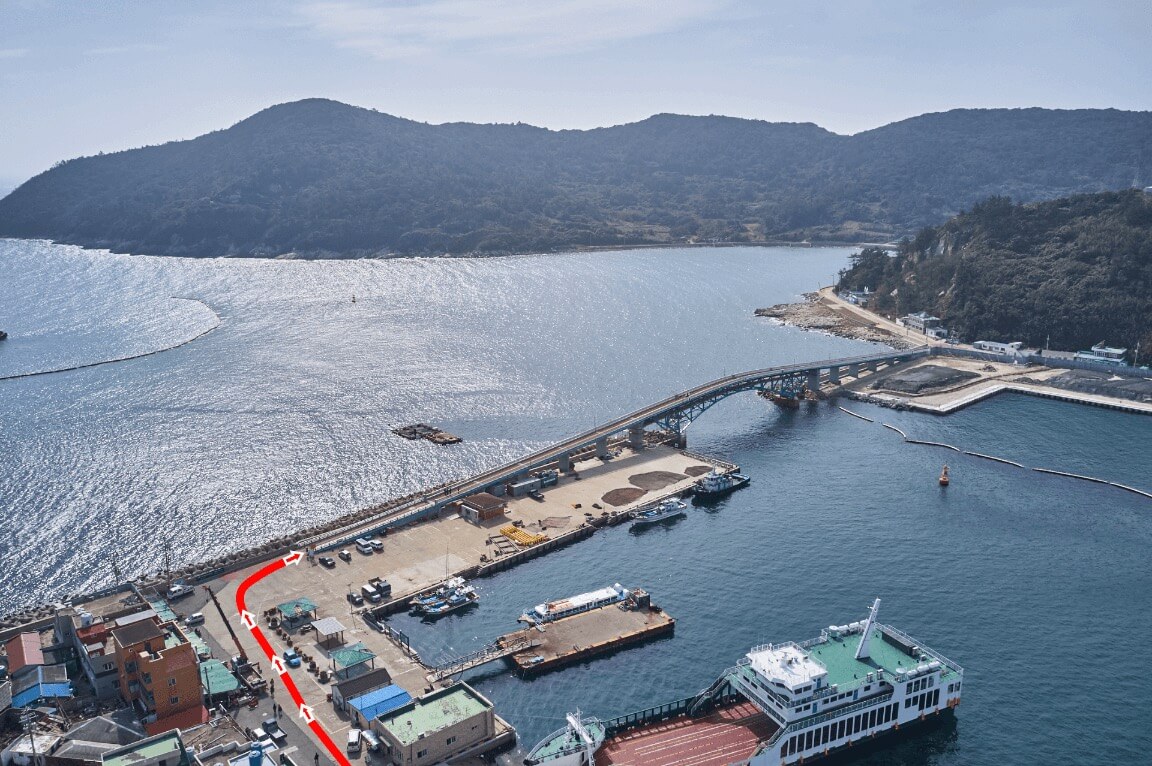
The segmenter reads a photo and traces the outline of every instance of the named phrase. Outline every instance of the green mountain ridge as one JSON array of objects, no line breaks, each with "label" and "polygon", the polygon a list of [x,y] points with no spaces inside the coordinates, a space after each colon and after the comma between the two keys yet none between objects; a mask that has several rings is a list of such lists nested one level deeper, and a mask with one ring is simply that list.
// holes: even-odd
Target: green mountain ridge
[{"label": "green mountain ridge", "polygon": [[894,256],[878,248],[866,248],[852,258],[852,266],[841,275],[839,287],[856,290],[867,287],[877,293],[868,306],[882,313],[899,314],[926,311],[942,318],[945,325],[961,340],[1023,341],[1033,347],[1076,350],[1101,342],[1152,352],[1152,194],[1132,190],[1075,196],[1019,206],[1002,197],[989,198],[940,226],[923,229],[915,238],[904,240]]},{"label": "green mountain ridge", "polygon": [[916,117],[852,136],[834,134],[811,123],[773,123],[729,117],[691,117],[663,113],[635,123],[591,130],[551,130],[519,124],[421,123],[320,98],[270,107],[234,125],[191,140],[66,161],[26,182],[0,201],[0,236],[44,238],[125,252],[194,256],[339,256],[526,252],[585,247],[701,241],[760,242],[771,240],[884,241],[938,222],[993,194],[1027,201],[1127,187],[1152,163],[1152,113],[1109,110],[959,110]]}]

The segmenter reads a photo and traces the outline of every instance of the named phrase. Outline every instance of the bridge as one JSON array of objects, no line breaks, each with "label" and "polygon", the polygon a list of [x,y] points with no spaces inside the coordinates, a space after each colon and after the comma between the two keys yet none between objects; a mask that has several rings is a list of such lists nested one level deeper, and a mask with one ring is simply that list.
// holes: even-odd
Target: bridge
[{"label": "bridge", "polygon": [[920,347],[910,350],[894,351],[823,361],[780,366],[729,375],[695,387],[639,409],[515,461],[472,477],[447,483],[379,507],[372,517],[297,543],[329,549],[342,546],[358,535],[368,534],[437,513],[448,504],[478,492],[496,489],[506,482],[528,477],[534,471],[550,467],[568,473],[577,457],[610,456],[610,440],[626,435],[629,446],[642,449],[650,426],[677,435],[679,446],[686,446],[686,430],[693,421],[721,401],[735,394],[751,391],[785,399],[794,399],[805,391],[818,392],[824,386],[838,387],[843,378],[858,378],[891,366],[908,362],[930,355],[931,348]]},{"label": "bridge", "polygon": [[437,681],[460,674],[467,670],[537,647],[542,643],[542,639],[536,638],[518,637],[510,640],[498,640],[474,652],[436,666],[432,669],[434,677]]}]

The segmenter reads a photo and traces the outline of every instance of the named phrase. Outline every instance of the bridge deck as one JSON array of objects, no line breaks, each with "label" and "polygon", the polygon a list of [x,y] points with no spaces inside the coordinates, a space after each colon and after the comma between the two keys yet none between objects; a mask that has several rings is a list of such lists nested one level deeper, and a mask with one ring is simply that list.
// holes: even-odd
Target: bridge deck
[{"label": "bridge deck", "polygon": [[595,766],[723,766],[750,758],[754,753],[759,742],[771,736],[779,727],[749,702],[743,701],[701,718],[682,717],[625,732],[606,741],[597,753]]}]

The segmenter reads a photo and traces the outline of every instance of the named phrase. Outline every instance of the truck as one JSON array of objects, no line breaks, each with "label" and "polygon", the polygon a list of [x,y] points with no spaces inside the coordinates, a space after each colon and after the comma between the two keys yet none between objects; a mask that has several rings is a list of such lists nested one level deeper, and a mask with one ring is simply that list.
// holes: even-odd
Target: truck
[{"label": "truck", "polygon": [[383,599],[389,599],[392,595],[392,586],[388,581],[378,577],[369,578],[368,584],[372,586],[380,596]]},{"label": "truck", "polygon": [[243,656],[233,656],[230,661],[231,669],[241,683],[250,693],[257,694],[262,693],[267,686],[267,681],[263,678],[257,665],[248,661]]}]

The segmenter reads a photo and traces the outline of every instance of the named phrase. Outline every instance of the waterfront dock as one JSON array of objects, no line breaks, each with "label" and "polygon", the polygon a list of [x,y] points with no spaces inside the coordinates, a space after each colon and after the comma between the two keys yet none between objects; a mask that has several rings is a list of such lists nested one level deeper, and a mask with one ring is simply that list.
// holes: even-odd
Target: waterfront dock
[{"label": "waterfront dock", "polygon": [[525,675],[545,672],[576,662],[657,638],[672,635],[675,627],[675,619],[657,607],[622,608],[620,604],[613,604],[545,624],[542,632],[533,626],[502,637],[502,641],[525,641],[535,639],[539,641],[538,645],[512,655],[511,660],[517,671]]}]

